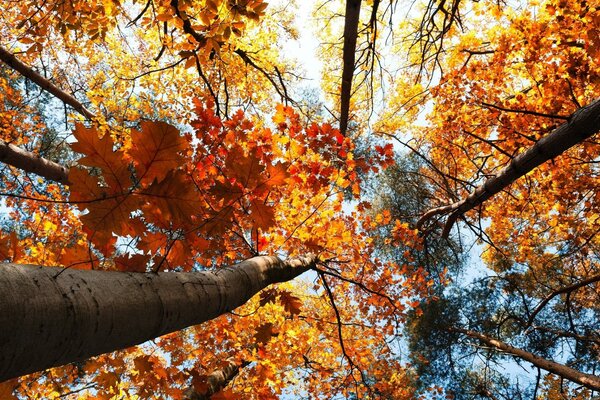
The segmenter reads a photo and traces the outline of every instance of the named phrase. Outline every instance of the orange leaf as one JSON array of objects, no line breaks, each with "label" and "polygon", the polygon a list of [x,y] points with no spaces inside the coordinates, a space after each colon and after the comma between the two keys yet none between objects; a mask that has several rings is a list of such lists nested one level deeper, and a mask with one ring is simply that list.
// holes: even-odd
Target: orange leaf
[{"label": "orange leaf", "polygon": [[180,170],[172,171],[171,169],[162,181],[155,180],[149,188],[142,193],[146,198],[147,202],[142,208],[145,213],[146,217],[163,227],[180,226],[189,224],[193,216],[201,216],[201,209],[202,203],[194,185],[189,182],[184,172]]},{"label": "orange leaf", "polygon": [[84,225],[91,234],[94,242],[103,245],[107,244],[111,234],[124,235],[131,233],[128,224],[131,212],[138,209],[140,204],[136,197],[128,193],[110,193],[108,189],[101,186],[98,178],[90,175],[87,171],[72,167],[69,174],[71,185],[70,201],[78,204],[81,210],[87,209],[88,213],[81,216],[80,218]]},{"label": "orange leaf", "polygon": [[165,178],[169,172],[181,166],[185,162],[184,158],[180,153],[188,149],[188,143],[176,128],[171,125],[160,121],[154,122],[145,121],[141,123],[141,131],[135,130],[132,131],[132,146],[127,153],[132,158],[135,165],[138,178],[142,184],[150,184],[155,180],[160,181]]},{"label": "orange leaf", "polygon": [[252,200],[250,205],[251,217],[254,222],[256,227],[266,230],[267,229],[275,224],[275,220],[273,207],[266,205],[260,200]]},{"label": "orange leaf", "polygon": [[280,294],[280,300],[284,307],[286,311],[293,315],[299,315],[301,311],[302,302],[299,297],[293,296],[290,292],[283,290]]},{"label": "orange leaf", "polygon": [[279,333],[275,329],[273,323],[266,323],[257,327],[254,337],[257,343],[261,344],[265,344],[269,342],[272,337],[277,335]]},{"label": "orange leaf", "polygon": [[80,124],[76,124],[73,134],[78,141],[69,145],[73,150],[85,156],[78,160],[78,164],[94,167],[99,167],[102,171],[107,184],[113,187],[117,187],[123,190],[130,185],[130,174],[128,168],[128,164],[124,159],[124,155],[121,151],[113,151],[114,143],[110,135],[106,134],[100,139],[97,128],[87,128]]}]

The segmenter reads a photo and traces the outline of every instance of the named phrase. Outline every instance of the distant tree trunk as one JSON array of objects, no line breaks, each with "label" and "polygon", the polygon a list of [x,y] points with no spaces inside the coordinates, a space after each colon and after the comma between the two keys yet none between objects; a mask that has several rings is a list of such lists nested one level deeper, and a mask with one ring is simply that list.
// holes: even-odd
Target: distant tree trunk
[{"label": "distant tree trunk", "polygon": [[285,261],[269,256],[255,257],[230,267],[225,267],[214,272],[174,273],[135,273],[104,271],[89,271],[11,264],[0,264],[0,381],[52,367],[88,358],[92,356],[136,345],[153,338],[210,320],[243,304],[262,289],[271,284],[288,281],[313,267],[316,262],[316,256],[309,255]]},{"label": "distant tree trunk", "polygon": [[247,361],[239,362],[232,358],[226,361],[226,365],[222,368],[213,372],[207,376],[206,389],[199,391],[191,387],[184,393],[184,400],[208,400],[212,395],[217,393],[222,390],[238,375],[239,371],[251,363]]},{"label": "distant tree trunk", "polygon": [[600,98],[588,105],[579,109],[569,116],[568,120],[523,153],[515,157],[506,167],[493,177],[488,179],[465,198],[455,203],[432,209],[423,215],[416,225],[420,229],[425,222],[436,215],[444,215],[449,214],[442,233],[442,237],[447,237],[452,226],[458,218],[506,188],[515,181],[543,163],[561,154],[570,148],[600,131]]},{"label": "distant tree trunk", "polygon": [[566,366],[540,357],[521,349],[513,347],[501,341],[474,331],[455,328],[450,328],[449,331],[461,333],[465,335],[479,340],[487,345],[492,347],[499,351],[512,355],[530,363],[537,367],[559,376],[563,378],[596,391],[600,390],[600,377],[592,374],[587,374]]},{"label": "distant tree trunk", "polygon": [[352,93],[352,84],[355,68],[355,58],[359,19],[360,15],[361,0],[346,0],[346,7],[344,31],[343,58],[343,65],[340,100],[340,131],[342,135],[346,134],[349,118],[349,113],[350,101]]}]

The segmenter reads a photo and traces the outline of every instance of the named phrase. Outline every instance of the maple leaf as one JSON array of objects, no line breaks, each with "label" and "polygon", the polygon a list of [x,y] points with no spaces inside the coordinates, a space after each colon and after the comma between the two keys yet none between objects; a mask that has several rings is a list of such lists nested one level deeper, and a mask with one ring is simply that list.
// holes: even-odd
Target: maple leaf
[{"label": "maple leaf", "polygon": [[285,184],[290,175],[287,169],[288,165],[284,163],[277,163],[275,164],[269,164],[267,167],[268,181],[267,179],[266,184],[270,187],[280,186]]},{"label": "maple leaf", "polygon": [[274,210],[272,206],[267,205],[262,201],[256,199],[251,201],[250,206],[251,217],[256,227],[266,230],[275,224]]},{"label": "maple leaf", "polygon": [[139,356],[134,359],[134,362],[135,368],[140,374],[144,374],[152,372],[154,367],[154,362],[151,361],[149,355],[142,355],[144,356]]},{"label": "maple leaf", "polygon": [[248,155],[245,155],[243,149],[238,146],[234,146],[228,153],[226,161],[226,170],[229,177],[234,177],[244,188],[253,189],[259,184],[257,183],[264,181],[263,174],[266,168],[260,163],[260,159],[253,152]]},{"label": "maple leaf", "polygon": [[70,144],[71,148],[75,151],[85,156],[77,160],[79,164],[93,167],[97,167],[102,170],[104,178],[109,186],[117,187],[123,190],[129,186],[130,182],[130,173],[128,169],[128,164],[124,159],[124,154],[120,151],[114,151],[114,143],[110,135],[106,132],[103,137],[99,137],[99,132],[95,127],[87,128],[80,124],[76,124],[73,134],[77,141]]},{"label": "maple leaf", "polygon": [[96,378],[96,383],[97,381],[98,385],[106,389],[114,388],[118,388],[117,387],[119,383],[119,379],[118,377],[115,373],[109,372],[100,372]]},{"label": "maple leaf", "polygon": [[18,383],[16,379],[14,379],[1,383],[0,384],[0,397],[1,399],[10,400],[18,400],[18,397],[14,396],[13,393],[14,389],[18,386]]},{"label": "maple leaf", "polygon": [[260,299],[259,303],[261,307],[269,303],[273,303],[275,300],[279,292],[280,291],[274,288],[269,288],[264,290],[263,290],[260,295]]},{"label": "maple leaf", "polygon": [[302,301],[297,297],[293,295],[288,291],[284,290],[280,292],[280,301],[283,305],[285,310],[292,315],[299,315],[301,311]]},{"label": "maple leaf", "polygon": [[101,246],[107,244],[112,234],[123,235],[130,233],[129,220],[132,211],[139,209],[140,203],[138,198],[128,193],[111,193],[108,188],[101,186],[98,178],[79,168],[71,168],[69,178],[72,184],[72,189],[70,195],[70,201],[78,204],[79,208],[89,211],[80,218],[87,230],[92,233],[93,241]]},{"label": "maple leaf", "polygon": [[256,332],[254,335],[256,342],[260,344],[265,344],[269,342],[272,337],[278,335],[278,331],[274,327],[273,323],[265,323],[260,325],[256,328]]},{"label": "maple leaf", "polygon": [[147,218],[163,227],[182,226],[189,224],[194,217],[202,217],[202,202],[194,186],[188,182],[188,178],[184,171],[178,170],[168,172],[164,179],[160,181],[156,180],[143,192],[146,202],[142,208]]},{"label": "maple leaf", "polygon": [[151,257],[150,255],[135,254],[133,255],[127,254],[115,258],[114,262],[117,269],[121,271],[138,272],[146,272],[147,263],[148,263]]},{"label": "maple leaf", "polygon": [[185,152],[188,148],[188,141],[180,134],[179,130],[171,125],[161,121],[152,122],[148,121],[141,122],[141,131],[135,130],[132,131],[132,145],[128,152],[134,163],[139,180],[142,185],[149,184],[156,180],[160,181],[165,178],[169,172],[182,166],[185,160],[181,153]]},{"label": "maple leaf", "polygon": [[10,258],[10,252],[11,248],[10,243],[9,236],[0,234],[0,259],[2,260],[6,260]]}]

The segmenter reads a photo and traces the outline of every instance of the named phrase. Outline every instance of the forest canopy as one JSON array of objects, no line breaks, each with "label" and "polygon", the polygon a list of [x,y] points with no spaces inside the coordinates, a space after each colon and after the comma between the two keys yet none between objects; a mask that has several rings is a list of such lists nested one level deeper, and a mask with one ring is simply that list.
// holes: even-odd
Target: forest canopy
[{"label": "forest canopy", "polygon": [[600,129],[600,2],[596,0],[437,0],[417,1],[107,0],[0,1],[0,399],[544,399],[595,399],[600,391],[600,265],[599,145],[595,135]]}]

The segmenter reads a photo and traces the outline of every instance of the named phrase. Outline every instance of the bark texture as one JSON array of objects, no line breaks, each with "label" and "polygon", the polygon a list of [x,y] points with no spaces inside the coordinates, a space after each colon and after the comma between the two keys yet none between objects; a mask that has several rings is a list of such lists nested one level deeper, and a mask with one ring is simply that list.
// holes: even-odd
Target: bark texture
[{"label": "bark texture", "polygon": [[196,390],[192,387],[188,389],[184,395],[184,400],[206,400],[210,399],[212,395],[217,393],[225,388],[238,374],[241,369],[249,365],[251,363],[247,361],[242,362],[241,364],[234,359],[228,359],[224,367],[211,373],[207,378],[205,390],[199,391]]},{"label": "bark texture", "polygon": [[88,119],[92,119],[96,116],[90,111],[73,96],[65,92],[53,84],[47,79],[19,60],[11,53],[2,47],[0,45],[0,59],[6,64],[25,77],[29,79],[43,89],[55,96],[66,104],[70,105],[73,108]]},{"label": "bark texture", "polygon": [[348,125],[350,101],[352,92],[352,83],[355,67],[355,56],[360,12],[361,0],[346,0],[346,9],[344,31],[343,58],[343,63],[342,80],[340,102],[340,133],[345,136]]},{"label": "bark texture", "polygon": [[291,280],[316,265],[316,256],[309,256],[283,261],[275,257],[266,256],[256,257],[214,272],[174,273],[132,273],[101,271],[87,271],[13,264],[0,264],[0,382],[18,376],[88,358],[92,356],[136,345],[153,338],[210,320],[245,303],[255,294],[270,284]]},{"label": "bark texture", "polygon": [[452,226],[460,216],[479,205],[504,189],[519,178],[525,175],[543,163],[561,154],[570,148],[600,131],[600,98],[581,108],[571,115],[568,120],[523,153],[514,158],[507,167],[502,170],[495,176],[487,180],[472,193],[462,200],[452,204],[430,210],[422,216],[416,225],[420,229],[426,221],[436,215],[442,215],[449,214],[442,233],[442,237],[447,237]]},{"label": "bark texture", "polygon": [[54,162],[43,158],[9,143],[0,142],[0,161],[29,173],[33,173],[52,181],[64,184],[68,184],[68,170],[66,167]]},{"label": "bark texture", "polygon": [[458,332],[468,336],[479,340],[489,346],[501,351],[517,357],[551,373],[555,374],[563,378],[596,391],[600,390],[600,377],[595,375],[587,374],[561,364],[540,357],[521,349],[513,347],[501,341],[474,331],[452,328],[450,331]]}]

